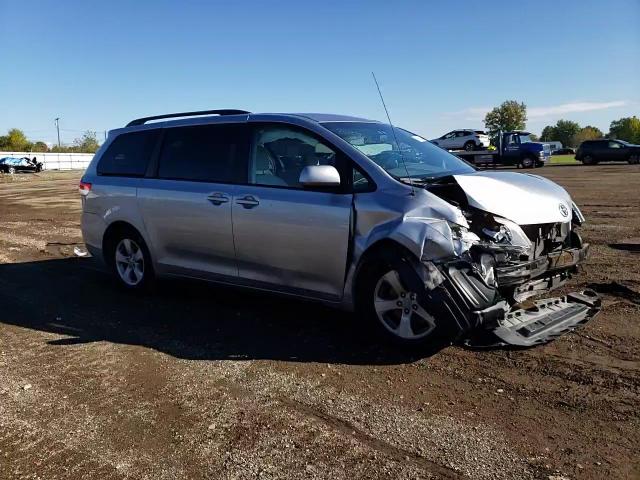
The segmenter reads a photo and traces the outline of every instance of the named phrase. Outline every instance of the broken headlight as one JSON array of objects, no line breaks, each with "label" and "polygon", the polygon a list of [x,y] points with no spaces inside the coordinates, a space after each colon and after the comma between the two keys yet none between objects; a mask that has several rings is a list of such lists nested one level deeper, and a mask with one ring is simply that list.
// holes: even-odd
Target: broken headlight
[{"label": "broken headlight", "polygon": [[531,242],[520,226],[509,220],[499,217],[493,217],[497,224],[492,227],[487,227],[483,228],[482,233],[488,237],[494,244],[515,247],[524,251],[528,251],[532,246]]},{"label": "broken headlight", "polygon": [[573,202],[572,203],[572,222],[577,225],[579,226],[583,224],[585,222],[585,218],[580,210],[577,205]]},{"label": "broken headlight", "polygon": [[480,241],[480,238],[466,227],[456,224],[450,223],[449,225],[451,229],[454,252],[459,256],[468,251],[472,246]]}]

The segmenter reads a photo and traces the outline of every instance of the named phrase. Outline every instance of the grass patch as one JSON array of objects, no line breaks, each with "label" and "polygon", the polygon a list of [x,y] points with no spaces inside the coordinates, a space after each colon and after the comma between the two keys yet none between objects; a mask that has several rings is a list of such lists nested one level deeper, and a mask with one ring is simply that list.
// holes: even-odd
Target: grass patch
[{"label": "grass patch", "polygon": [[566,155],[552,155],[548,164],[551,165],[574,164],[582,163],[575,160],[575,154],[568,154]]}]

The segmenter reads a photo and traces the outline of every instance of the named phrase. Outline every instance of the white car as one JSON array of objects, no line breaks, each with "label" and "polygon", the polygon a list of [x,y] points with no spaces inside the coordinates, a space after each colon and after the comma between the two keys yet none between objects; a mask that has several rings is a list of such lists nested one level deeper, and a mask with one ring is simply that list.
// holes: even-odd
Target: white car
[{"label": "white car", "polygon": [[447,150],[464,150],[468,151],[477,150],[489,147],[490,143],[488,135],[482,130],[463,129],[461,130],[455,130],[448,133],[439,138],[431,140],[431,142]]}]

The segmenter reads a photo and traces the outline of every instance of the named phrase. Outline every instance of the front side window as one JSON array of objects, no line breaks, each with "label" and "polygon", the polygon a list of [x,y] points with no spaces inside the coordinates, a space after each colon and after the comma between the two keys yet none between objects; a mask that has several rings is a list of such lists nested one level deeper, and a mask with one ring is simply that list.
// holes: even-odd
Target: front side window
[{"label": "front side window", "polygon": [[327,122],[322,125],[355,147],[397,179],[403,179],[407,177],[426,181],[448,175],[475,172],[474,168],[460,159],[428,141],[420,136],[399,128],[395,128],[395,136],[390,126],[385,124],[369,122]]},{"label": "front side window", "polygon": [[243,182],[246,175],[246,164],[247,154],[246,150],[245,129],[244,125],[223,124],[225,125],[208,125],[170,128],[166,130],[159,162],[158,173],[159,178],[218,183],[238,183]]},{"label": "front side window", "polygon": [[122,134],[115,138],[101,157],[97,167],[97,172],[99,175],[122,176],[142,176],[146,173],[147,166],[156,144],[160,131],[156,129]]},{"label": "front side window", "polygon": [[623,148],[623,145],[617,142],[610,141],[608,144],[609,148],[615,148],[613,149]]},{"label": "front side window", "polygon": [[306,166],[317,165],[330,165],[335,167],[340,171],[337,152],[314,137],[300,130],[284,125],[270,125],[256,128],[253,138],[249,174],[249,182],[258,185],[277,186],[293,188],[303,188],[299,181],[300,174]]}]

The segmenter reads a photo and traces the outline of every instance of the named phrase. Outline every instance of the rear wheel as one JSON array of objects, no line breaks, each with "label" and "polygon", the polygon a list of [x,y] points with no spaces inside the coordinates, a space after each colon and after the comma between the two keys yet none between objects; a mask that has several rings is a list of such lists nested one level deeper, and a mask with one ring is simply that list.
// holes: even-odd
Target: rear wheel
[{"label": "rear wheel", "polygon": [[639,164],[640,162],[640,154],[634,154],[629,157],[628,162],[630,164]]},{"label": "rear wheel", "polygon": [[109,264],[116,280],[119,285],[128,290],[143,290],[151,286],[154,280],[154,273],[150,255],[147,247],[144,241],[138,232],[133,229],[125,228],[114,234],[108,243],[105,253]]},{"label": "rear wheel", "polygon": [[467,141],[464,145],[464,147],[463,147],[465,151],[471,151],[475,150],[476,146],[476,144],[472,141]]},{"label": "rear wheel", "polygon": [[592,155],[585,155],[582,159],[582,163],[585,165],[592,165],[596,164],[596,162]]},{"label": "rear wheel", "polygon": [[14,175],[16,171],[15,167],[11,166],[12,167],[9,167],[7,171],[9,172],[7,173]]}]

